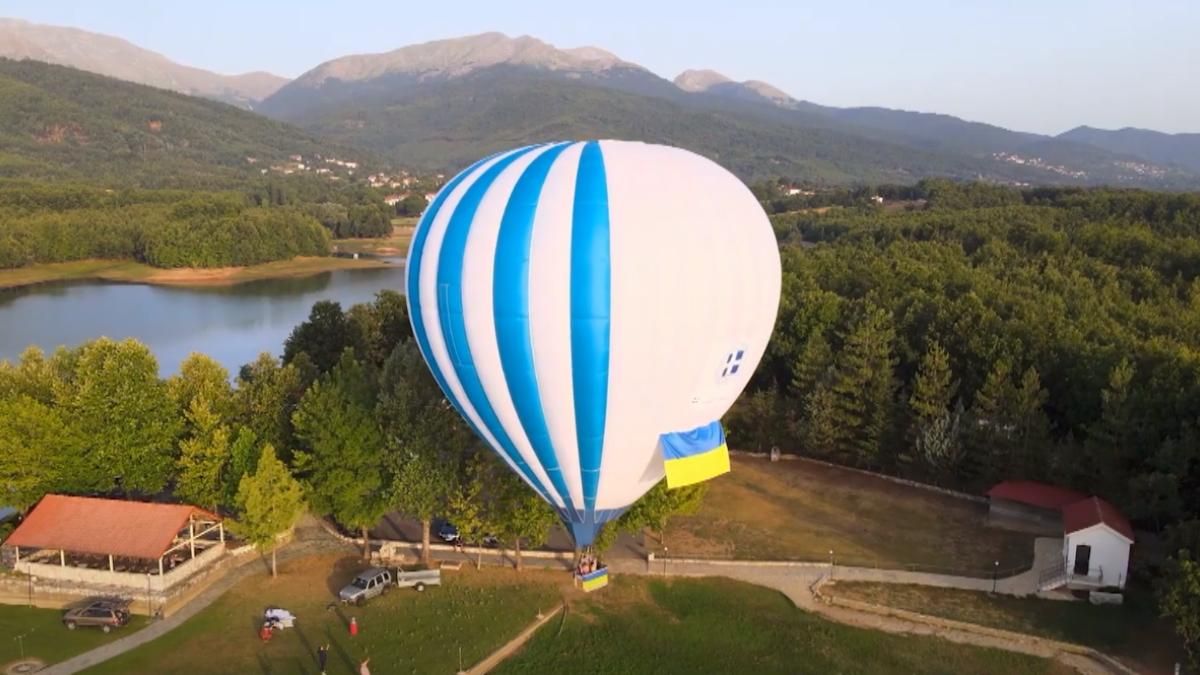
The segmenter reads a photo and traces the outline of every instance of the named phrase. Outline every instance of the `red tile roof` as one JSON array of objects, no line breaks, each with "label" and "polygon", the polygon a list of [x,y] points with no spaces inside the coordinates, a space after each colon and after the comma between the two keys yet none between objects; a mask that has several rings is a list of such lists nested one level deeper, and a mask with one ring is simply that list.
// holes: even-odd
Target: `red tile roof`
[{"label": "red tile roof", "polygon": [[1007,500],[1025,504],[1039,508],[1057,510],[1067,505],[1086,498],[1084,494],[1062,487],[1031,481],[1004,481],[994,486],[986,493],[989,498]]},{"label": "red tile roof", "polygon": [[1103,523],[1132,541],[1134,540],[1134,531],[1129,522],[1114,506],[1102,499],[1092,496],[1064,506],[1062,510],[1063,518],[1064,532],[1070,534]]},{"label": "red tile roof", "polygon": [[220,520],[217,516],[197,507],[187,505],[147,503],[50,494],[44,497],[5,542],[4,545],[57,550],[79,553],[148,559],[157,559],[171,547],[177,534],[187,525],[190,517],[195,513],[208,520]]}]

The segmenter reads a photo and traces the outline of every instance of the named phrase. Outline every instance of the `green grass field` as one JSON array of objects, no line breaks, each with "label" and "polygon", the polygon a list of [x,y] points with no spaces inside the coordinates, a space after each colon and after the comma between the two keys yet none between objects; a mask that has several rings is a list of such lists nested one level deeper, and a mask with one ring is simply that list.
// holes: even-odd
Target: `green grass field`
[{"label": "green grass field", "polygon": [[[35,657],[48,664],[56,663],[126,635],[145,625],[147,619],[135,616],[128,626],[105,635],[100,629],[84,628],[69,632],[61,622],[63,610],[41,609],[18,606],[0,605],[0,673],[4,665],[20,659],[22,642],[25,657]],[[20,642],[17,636],[24,636]]]},{"label": "green grass field", "polygon": [[390,236],[381,238],[345,239],[337,239],[333,241],[336,250],[345,253],[363,253],[382,256],[401,256],[406,255],[417,220],[416,218],[398,218],[393,220],[393,230]]},{"label": "green grass field", "polygon": [[[539,609],[549,610],[560,602],[558,584],[570,585],[565,575],[493,569],[444,573],[445,584],[420,593],[398,588],[362,607],[327,608],[337,590],[362,567],[354,558],[316,557],[282,563],[278,579],[259,575],[241,583],[215,603],[172,632],[140,648],[84,672],[97,674],[174,673],[194,675],[236,673],[318,673],[315,652],[323,641],[331,643],[328,673],[357,673],[358,661],[370,655],[372,671],[377,674],[414,673],[454,673],[459,667],[459,647],[467,668],[515,636],[534,620]],[[282,630],[266,645],[257,636],[263,610],[271,605],[286,608],[298,616],[296,628]],[[353,639],[346,629],[350,616],[357,618],[361,632]]]},{"label": "green grass field", "polygon": [[941,673],[960,675],[967,673],[1067,673],[1072,671],[1054,662],[1001,651],[964,646],[932,637],[899,636],[842,626],[796,609],[784,596],[768,589],[723,579],[676,579],[669,582],[622,576],[606,589],[571,604],[566,618],[552,620],[519,652],[493,672],[511,674],[578,673],[623,675],[629,673],[681,674],[710,673],[860,673],[864,674]]},{"label": "green grass field", "polygon": [[1177,655],[1171,625],[1159,618],[1148,591],[1136,589],[1127,595],[1123,606],[1094,606],[1089,603],[1005,596],[965,590],[862,582],[839,582],[825,587],[833,595],[950,619],[1087,645],[1113,655],[1131,660],[1150,672],[1168,672]]},{"label": "green grass field", "polygon": [[1032,564],[1033,536],[985,527],[986,506],[846,470],[802,461],[770,462],[764,459],[734,456],[732,472],[711,481],[709,491],[697,515],[675,518],[668,525],[667,544],[671,555],[747,559],[828,561],[832,549],[838,564],[893,567],[969,575],[990,576],[995,560],[1003,571]]}]

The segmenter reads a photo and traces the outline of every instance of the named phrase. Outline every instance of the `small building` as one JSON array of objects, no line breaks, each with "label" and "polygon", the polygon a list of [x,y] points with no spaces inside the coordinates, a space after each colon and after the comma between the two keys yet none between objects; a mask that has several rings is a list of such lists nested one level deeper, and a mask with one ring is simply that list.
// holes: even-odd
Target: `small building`
[{"label": "small building", "polygon": [[989,505],[989,523],[995,526],[1026,531],[1057,537],[1062,531],[1062,510],[1064,506],[1085,499],[1087,495],[1070,489],[1033,481],[1005,481],[995,485],[986,493]]},{"label": "small building", "polygon": [[45,496],[2,544],[11,551],[16,571],[43,579],[73,583],[161,591],[193,574],[218,559],[226,551],[223,524],[219,516],[194,506],[175,504],[164,504],[50,494]]},{"label": "small building", "polygon": [[1130,549],[1134,542],[1134,532],[1130,523],[1113,505],[1098,497],[1092,496],[1065,506],[1062,510],[1064,538],[1063,554],[1069,585],[1076,587],[1092,586],[1097,587],[1111,586],[1123,588],[1127,579]]}]

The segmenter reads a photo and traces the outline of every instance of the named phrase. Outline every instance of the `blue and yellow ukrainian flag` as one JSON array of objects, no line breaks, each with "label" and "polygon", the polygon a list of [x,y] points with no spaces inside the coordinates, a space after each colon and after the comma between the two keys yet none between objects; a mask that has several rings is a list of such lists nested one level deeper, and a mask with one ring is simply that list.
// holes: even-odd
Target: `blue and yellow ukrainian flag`
[{"label": "blue and yellow ukrainian flag", "polygon": [[664,455],[666,476],[668,488],[677,488],[705,481],[730,471],[730,460],[723,428],[719,421],[715,421],[689,431],[664,434],[660,437]]},{"label": "blue and yellow ukrainian flag", "polygon": [[591,592],[604,587],[608,584],[608,572],[607,568],[603,568],[584,575],[579,576],[583,592]]}]

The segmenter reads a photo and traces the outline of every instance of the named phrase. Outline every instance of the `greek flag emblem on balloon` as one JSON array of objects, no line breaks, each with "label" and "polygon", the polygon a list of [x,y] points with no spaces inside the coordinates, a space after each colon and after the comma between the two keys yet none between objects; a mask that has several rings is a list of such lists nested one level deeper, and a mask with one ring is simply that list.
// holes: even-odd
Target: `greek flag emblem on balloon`
[{"label": "greek flag emblem on balloon", "polygon": [[[472,165],[448,181],[424,213],[414,233],[407,264],[406,294],[417,343],[440,388],[469,425],[526,483],[556,509],[579,546],[589,546],[603,523],[614,519],[665,476],[669,488],[704,481],[729,470],[728,448],[720,420],[746,385],[762,357],[774,324],[780,295],[780,260],[772,227],[756,199],[739,179],[712,161],[688,151],[662,145],[607,140],[537,144],[493,155]],[[714,378],[713,364],[722,361],[720,377]]]}]

